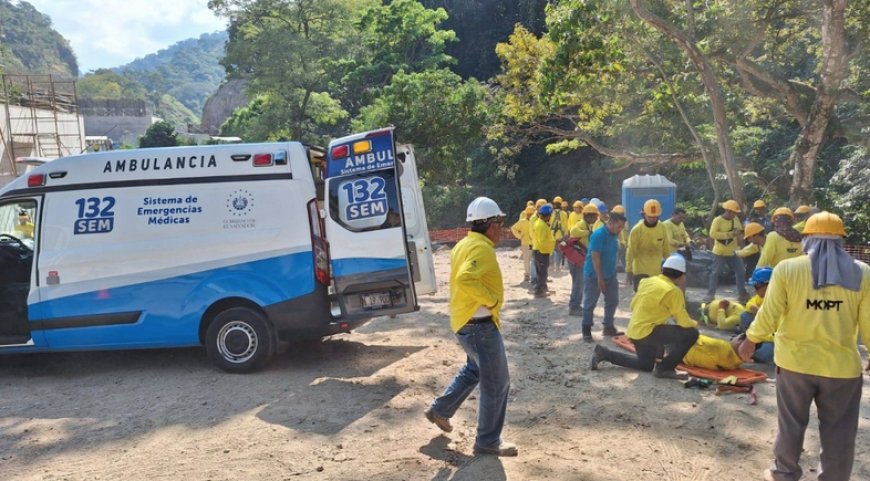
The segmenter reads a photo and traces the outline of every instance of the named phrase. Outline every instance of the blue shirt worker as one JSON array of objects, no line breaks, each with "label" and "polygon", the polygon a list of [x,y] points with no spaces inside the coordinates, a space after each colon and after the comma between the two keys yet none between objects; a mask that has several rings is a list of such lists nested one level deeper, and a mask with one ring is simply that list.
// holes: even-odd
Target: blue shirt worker
[{"label": "blue shirt worker", "polygon": [[855,260],[843,249],[844,225],[836,214],[821,212],[809,218],[804,228],[803,250],[806,254],[780,262],[773,271],[764,300],[739,349],[740,358],[747,360],[754,354],[756,345],[773,334],[775,340],[774,361],[777,367],[776,380],[778,430],[773,449],[774,459],[770,469],[764,472],[764,480],[797,481],[803,476],[799,463],[812,403],[816,404],[820,445],[818,479],[828,481],[846,481],[850,479],[855,453],[855,440],[858,428],[862,385],[862,360],[857,345],[859,328],[865,345],[870,345],[870,266]]},{"label": "blue shirt worker", "polygon": [[504,214],[493,200],[479,196],[468,207],[466,220],[471,223],[471,230],[465,238],[458,242],[451,252],[450,301],[450,317],[451,327],[467,356],[466,362],[440,397],[436,398],[424,413],[426,418],[444,432],[452,432],[451,418],[476,387],[480,389],[477,433],[473,450],[475,454],[488,454],[502,456],[517,456],[517,447],[501,438],[506,412],[510,383],[507,359],[500,331],[500,310],[504,302],[503,278],[496,257],[495,246],[500,241]]},{"label": "blue shirt worker", "polygon": [[587,256],[583,268],[584,284],[582,328],[583,341],[592,342],[593,311],[598,301],[600,294],[604,294],[605,304],[604,309],[603,332],[604,336],[613,336],[621,334],[614,326],[614,318],[619,299],[618,294],[618,287],[617,268],[619,249],[619,235],[625,227],[626,219],[622,214],[611,213],[605,226],[594,231],[590,236]]}]

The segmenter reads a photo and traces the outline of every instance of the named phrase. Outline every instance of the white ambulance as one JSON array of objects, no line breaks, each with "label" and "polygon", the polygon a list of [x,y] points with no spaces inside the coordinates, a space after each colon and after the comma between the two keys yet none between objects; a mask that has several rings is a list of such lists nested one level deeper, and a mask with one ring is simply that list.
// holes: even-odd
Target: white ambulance
[{"label": "white ambulance", "polygon": [[434,269],[413,151],[409,146],[395,146],[392,128],[335,139],[326,152],[296,142],[183,147],[101,152],[63,158],[44,164],[0,189],[0,353],[204,346],[211,359],[228,372],[247,372],[264,365],[276,351],[279,340],[314,338],[349,331],[374,317],[417,311],[417,295],[435,291]]}]

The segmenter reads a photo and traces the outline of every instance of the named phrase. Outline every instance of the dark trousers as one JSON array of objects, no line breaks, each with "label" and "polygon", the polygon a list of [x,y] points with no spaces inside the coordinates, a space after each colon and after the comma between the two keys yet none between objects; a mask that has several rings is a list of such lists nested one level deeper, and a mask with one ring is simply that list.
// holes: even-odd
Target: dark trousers
[{"label": "dark trousers", "polygon": [[[639,340],[633,340],[636,350],[635,354],[619,350],[613,350],[605,347],[605,360],[613,364],[642,371],[648,372],[653,370],[657,358],[662,358],[658,369],[665,370],[673,370],[695,343],[699,335],[699,331],[695,328],[686,328],[674,325],[661,325],[655,327],[647,337]],[[666,345],[671,347],[668,353],[663,357]]]},{"label": "dark trousers", "polygon": [[550,262],[550,255],[541,253],[540,251],[534,251],[533,254],[538,280],[535,290],[535,294],[545,294],[548,290],[548,270]]},{"label": "dark trousers", "polygon": [[823,481],[849,481],[854,460],[855,442],[858,425],[863,378],[843,379],[828,378],[798,373],[777,367],[776,385],[777,399],[778,430],[774,446],[774,462],[771,470],[775,480],[797,481],[803,474],[799,464],[805,433],[809,420],[811,402],[815,402],[819,421],[819,435],[821,447],[818,480]]},{"label": "dark trousers", "polygon": [[745,279],[750,279],[755,268],[760,258],[760,253],[756,253],[746,257],[743,260],[745,267]]}]

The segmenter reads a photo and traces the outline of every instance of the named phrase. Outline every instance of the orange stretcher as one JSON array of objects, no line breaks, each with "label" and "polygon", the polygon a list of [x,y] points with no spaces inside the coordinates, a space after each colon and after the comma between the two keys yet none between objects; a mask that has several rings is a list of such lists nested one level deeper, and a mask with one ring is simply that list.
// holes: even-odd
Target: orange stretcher
[{"label": "orange stretcher", "polygon": [[[695,377],[712,380],[718,382],[733,376],[737,379],[736,385],[745,385],[766,381],[767,375],[763,372],[751,369],[743,368],[728,370],[715,370],[703,368],[687,366],[681,363],[677,368]],[[635,347],[631,340],[623,335],[611,337],[615,345],[631,352],[635,352]]]}]

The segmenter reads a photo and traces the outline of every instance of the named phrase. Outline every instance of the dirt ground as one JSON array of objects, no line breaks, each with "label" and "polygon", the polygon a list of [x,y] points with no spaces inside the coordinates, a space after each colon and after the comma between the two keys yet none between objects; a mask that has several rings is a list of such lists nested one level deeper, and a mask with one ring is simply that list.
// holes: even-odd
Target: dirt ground
[{"label": "dirt ground", "polygon": [[[776,427],[774,381],[760,385],[758,405],[748,405],[746,395],[717,395],[604,363],[595,373],[587,368],[593,346],[580,341],[579,318],[567,317],[570,275],[555,275],[551,300],[535,300],[521,284],[522,272],[515,250],[498,250],[507,288],[503,331],[511,369],[512,387],[504,437],[520,446],[518,458],[472,457],[477,405],[474,395],[456,414],[453,433],[445,436],[422,416],[423,409],[446,386],[465,358],[449,330],[447,296],[448,250],[435,254],[441,292],[422,298],[420,313],[376,320],[352,334],[301,345],[293,345],[262,372],[248,375],[226,375],[213,367],[199,349],[36,355],[0,357],[0,478],[7,480],[482,480],[757,480],[769,461]],[[870,480],[870,408],[864,391],[853,480]],[[803,465],[808,479],[814,479],[819,447],[815,420],[808,430]],[[623,286],[617,326],[627,325],[630,288]],[[600,308],[596,313],[595,340],[600,338]],[[771,377],[772,368],[761,366]]]}]

